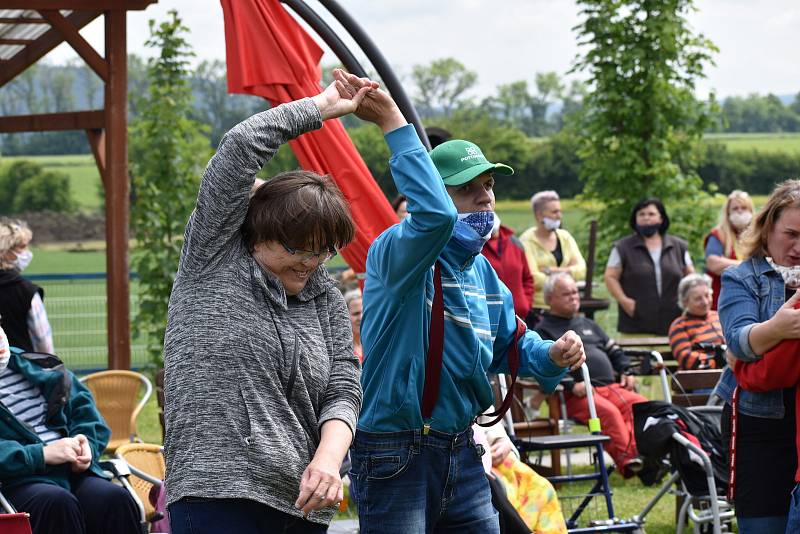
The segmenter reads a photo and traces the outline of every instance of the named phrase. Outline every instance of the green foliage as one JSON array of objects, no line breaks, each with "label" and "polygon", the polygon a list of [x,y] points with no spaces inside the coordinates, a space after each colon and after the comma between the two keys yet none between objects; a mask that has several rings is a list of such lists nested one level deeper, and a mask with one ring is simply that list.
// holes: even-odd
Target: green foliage
[{"label": "green foliage", "polygon": [[188,58],[193,55],[184,36],[187,30],[173,9],[168,20],[158,25],[151,19],[148,46],[160,50],[159,56],[148,63],[147,74],[149,83],[147,93],[139,102],[139,115],[130,128],[130,160],[134,197],[131,214],[131,223],[139,246],[132,263],[140,278],[139,311],[135,323],[135,334],[147,336],[149,358],[159,366],[161,362],[168,303],[183,242],[183,230],[193,207],[203,166],[209,155],[208,141],[203,134],[207,128],[188,118],[193,103],[189,81]]},{"label": "green foliage", "polygon": [[69,176],[63,172],[47,171],[39,164],[31,161],[19,160],[13,162],[8,168],[0,172],[0,190],[3,194],[0,198],[0,214],[15,214],[23,212],[37,212],[44,211],[67,212],[74,211],[75,205],[71,193]]},{"label": "green foliage", "polygon": [[721,190],[726,192],[736,189],[741,189],[753,194],[769,194],[777,183],[788,179],[800,177],[800,152],[775,152],[752,149],[744,150],[731,150],[719,142],[707,142],[705,146],[697,170],[705,183],[714,184]]},{"label": "green foliage", "polygon": [[419,109],[420,114],[424,117],[432,116],[438,112],[443,113],[448,118],[457,107],[468,102],[464,94],[477,84],[478,74],[469,70],[455,58],[443,58],[431,62],[428,66],[414,65],[411,76],[417,87],[418,93],[414,100]]},{"label": "green foliage", "polygon": [[703,132],[709,127],[715,106],[713,96],[703,104],[694,98],[695,81],[703,75],[704,64],[709,63],[716,48],[709,40],[690,31],[686,16],[693,8],[693,0],[580,0],[584,21],[577,26],[581,46],[588,48],[573,68],[588,74],[590,89],[580,121],[580,132],[584,142],[580,150],[582,160],[581,175],[585,183],[584,196],[597,203],[600,226],[601,250],[608,250],[611,241],[629,233],[628,221],[632,207],[640,199],[651,196],[660,197],[671,211],[672,232],[685,238],[693,245],[692,254],[700,256],[700,235],[713,225],[714,213],[706,208],[712,198],[694,169],[697,162],[698,148]]}]

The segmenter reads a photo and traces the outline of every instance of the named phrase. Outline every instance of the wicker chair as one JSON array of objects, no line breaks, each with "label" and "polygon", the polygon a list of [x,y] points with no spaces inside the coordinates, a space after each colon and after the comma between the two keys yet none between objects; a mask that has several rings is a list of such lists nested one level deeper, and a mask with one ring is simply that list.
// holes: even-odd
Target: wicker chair
[{"label": "wicker chair", "polygon": [[[152,393],[152,386],[149,380],[143,375],[136,372],[124,370],[110,370],[90,374],[80,379],[91,391],[98,409],[112,432],[106,451],[113,453],[120,445],[138,440],[136,428],[136,419]],[[144,396],[139,401],[139,392],[144,385]]]},{"label": "wicker chair", "polygon": [[129,481],[143,505],[146,519],[150,522],[161,519],[161,515],[157,513],[150,499],[150,492],[154,486],[161,487],[165,476],[165,462],[162,451],[162,447],[158,445],[145,443],[127,443],[119,446],[116,452],[116,457],[126,461],[132,473]]}]

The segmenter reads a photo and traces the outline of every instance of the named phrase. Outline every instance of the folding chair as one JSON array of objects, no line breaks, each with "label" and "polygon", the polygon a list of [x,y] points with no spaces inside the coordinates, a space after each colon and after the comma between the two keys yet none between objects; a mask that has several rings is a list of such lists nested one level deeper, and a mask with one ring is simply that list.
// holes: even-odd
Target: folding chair
[{"label": "folding chair", "polygon": [[[515,443],[521,452],[540,451],[551,451],[555,449],[567,449],[585,447],[594,452],[594,472],[587,474],[571,474],[546,477],[554,484],[567,484],[584,481],[594,481],[593,487],[585,494],[574,496],[559,496],[563,503],[566,498],[580,499],[579,503],[566,521],[569,533],[610,532],[630,532],[640,529],[640,524],[633,521],[617,518],[614,509],[609,481],[609,476],[615,466],[606,466],[604,455],[604,446],[611,438],[602,434],[599,419],[596,412],[590,374],[587,366],[583,363],[581,370],[586,387],[590,416],[588,423],[590,434],[568,434],[533,437],[523,440],[517,439]],[[607,514],[607,518],[588,520],[585,527],[579,526],[579,519],[594,497],[603,497]]]},{"label": "folding chair", "polygon": [[163,485],[163,481],[165,477],[165,463],[161,446],[147,443],[126,443],[117,448],[115,456],[126,462],[131,472],[129,479],[130,483],[143,505],[145,519],[151,523],[161,520],[165,516],[156,509],[151,499],[151,493],[154,488],[160,489]]},{"label": "folding chair", "polygon": [[[149,399],[153,389],[149,380],[143,375],[134,371],[120,370],[109,370],[86,375],[80,379],[91,391],[98,409],[112,432],[111,438],[106,450],[112,453],[122,444],[132,442],[138,439],[136,428],[136,418]],[[139,394],[143,385],[144,393],[140,401]]]},{"label": "folding chair", "polygon": [[29,518],[29,514],[25,513],[17,512],[11,503],[10,503],[0,491],[0,532],[7,534],[32,534]]}]

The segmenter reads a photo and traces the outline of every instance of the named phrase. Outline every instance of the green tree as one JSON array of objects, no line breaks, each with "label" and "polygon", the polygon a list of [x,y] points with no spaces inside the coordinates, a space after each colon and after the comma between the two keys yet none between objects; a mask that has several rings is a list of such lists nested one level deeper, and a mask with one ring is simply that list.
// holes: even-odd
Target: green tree
[{"label": "green tree", "polygon": [[709,124],[715,104],[712,95],[708,102],[699,102],[694,95],[695,86],[716,47],[702,35],[691,33],[686,14],[694,9],[692,0],[579,0],[584,19],[577,27],[580,44],[588,49],[572,68],[587,73],[590,91],[585,100],[580,132],[584,141],[579,153],[582,158],[581,177],[585,183],[584,196],[596,203],[604,252],[610,251],[610,242],[630,232],[628,221],[632,206],[643,197],[659,196],[668,207],[673,224],[671,231],[687,239],[695,257],[701,254],[701,237],[713,224],[715,210],[709,207],[711,196],[694,170],[702,134]]},{"label": "green tree", "polygon": [[453,58],[445,58],[432,61],[428,66],[418,65],[413,67],[411,75],[419,94],[413,99],[420,110],[420,114],[425,117],[430,117],[440,113],[447,117],[460,105],[466,102],[465,93],[475,86],[478,76],[474,71],[470,71],[461,63]]},{"label": "green tree", "polygon": [[183,242],[183,230],[194,205],[200,177],[209,152],[208,141],[204,135],[205,127],[189,119],[192,103],[192,96],[189,80],[188,60],[193,54],[184,36],[188,30],[182,23],[175,10],[170,10],[168,20],[157,25],[154,19],[150,21],[150,37],[145,45],[160,50],[159,56],[149,62],[147,69],[148,91],[139,102],[139,115],[130,128],[130,165],[135,198],[131,213],[131,223],[138,245],[132,263],[140,278],[139,312],[135,322],[135,334],[146,336],[148,351],[154,364],[161,365],[168,303]]},{"label": "green tree", "polygon": [[0,173],[0,191],[4,191],[0,198],[0,214],[5,215],[15,214],[23,212],[37,212],[44,211],[69,212],[74,210],[75,204],[71,195],[69,175],[59,172],[47,172],[37,163],[26,160],[20,160],[14,162]]},{"label": "green tree", "polygon": [[13,205],[13,213],[50,211],[61,212],[68,212],[73,211],[75,206],[71,194],[69,174],[61,172],[42,172],[22,182],[17,189]]}]

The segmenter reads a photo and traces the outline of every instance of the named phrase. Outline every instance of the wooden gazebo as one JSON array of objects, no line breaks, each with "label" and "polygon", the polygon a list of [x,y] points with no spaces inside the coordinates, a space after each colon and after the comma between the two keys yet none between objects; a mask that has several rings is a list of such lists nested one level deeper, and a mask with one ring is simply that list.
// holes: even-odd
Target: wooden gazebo
[{"label": "wooden gazebo", "polygon": [[[112,369],[130,369],[128,253],[129,192],[127,158],[127,70],[126,25],[127,11],[144,9],[158,0],[0,0],[0,88],[63,42],[67,42],[104,83],[104,108],[97,110],[0,117],[0,133],[67,130],[84,130],[94,155],[105,190],[107,263],[108,333],[108,366]],[[100,16],[105,18],[105,54],[101,55],[80,35],[79,30]]]}]

